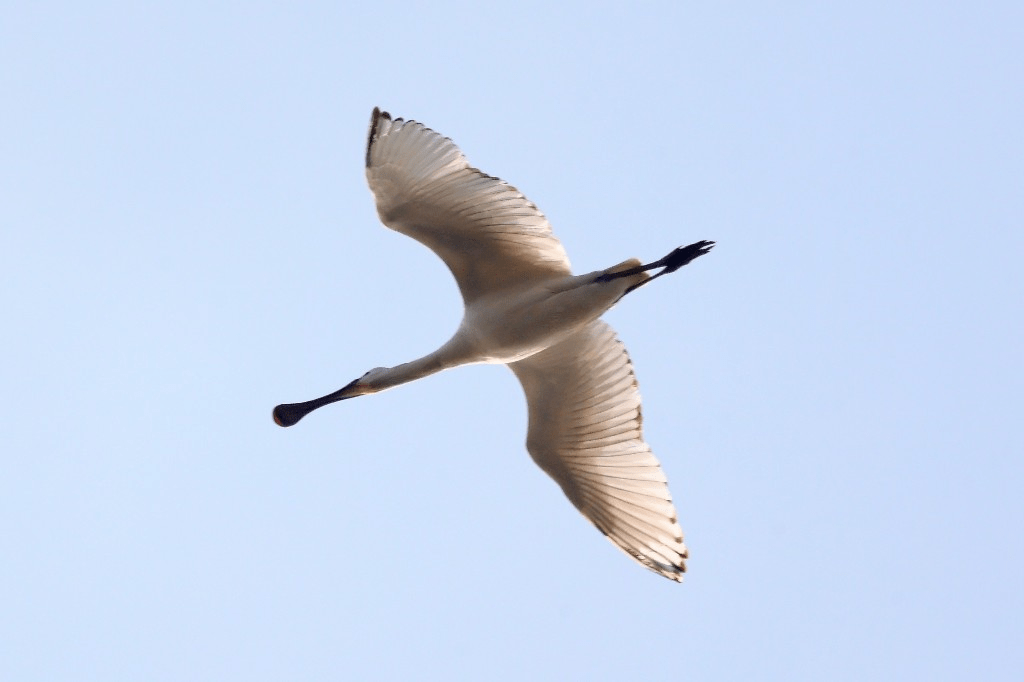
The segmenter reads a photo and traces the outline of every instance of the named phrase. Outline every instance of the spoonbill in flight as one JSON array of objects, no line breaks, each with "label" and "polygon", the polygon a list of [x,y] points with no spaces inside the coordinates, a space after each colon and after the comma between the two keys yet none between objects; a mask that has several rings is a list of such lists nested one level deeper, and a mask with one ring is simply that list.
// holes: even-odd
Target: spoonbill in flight
[{"label": "spoonbill in flight", "polygon": [[279,426],[290,426],[323,405],[382,391],[457,366],[479,363],[506,364],[519,379],[527,397],[529,422],[526,446],[534,461],[560,485],[572,504],[620,549],[649,569],[675,581],[682,581],[687,553],[664,473],[641,434],[641,401],[630,359],[611,327],[598,318],[625,295],[709,252],[715,242],[701,241],[677,249],[649,265],[632,258],[610,268],[573,276],[566,253],[543,214],[514,187],[473,167],[452,141],[417,122],[395,119],[375,107],[371,119],[365,160],[367,179],[382,223],[430,247],[452,271],[466,306],[462,322],[450,340],[434,352],[396,367],[372,369],[335,392],[311,401],[276,406],[272,415]]}]

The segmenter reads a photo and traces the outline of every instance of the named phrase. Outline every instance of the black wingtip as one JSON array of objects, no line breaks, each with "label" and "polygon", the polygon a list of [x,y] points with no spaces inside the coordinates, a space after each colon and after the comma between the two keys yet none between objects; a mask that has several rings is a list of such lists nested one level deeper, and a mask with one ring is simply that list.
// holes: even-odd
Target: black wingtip
[{"label": "black wingtip", "polygon": [[381,119],[387,120],[391,120],[391,116],[388,112],[382,111],[378,107],[374,107],[371,117],[370,127],[367,140],[366,155],[365,163],[368,168],[370,165],[370,157],[372,145],[376,137],[378,126]]}]

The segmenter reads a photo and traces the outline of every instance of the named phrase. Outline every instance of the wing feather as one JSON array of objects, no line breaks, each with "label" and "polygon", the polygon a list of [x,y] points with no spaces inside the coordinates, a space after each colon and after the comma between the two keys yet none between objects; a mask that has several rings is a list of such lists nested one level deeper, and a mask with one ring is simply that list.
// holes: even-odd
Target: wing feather
[{"label": "wing feather", "polygon": [[540,467],[557,481],[573,505],[620,549],[648,568],[671,579],[682,581],[687,551],[663,471],[642,436],[640,395],[627,351],[606,323],[597,320],[557,345],[509,365],[522,384],[527,397],[529,413],[528,451]]},{"label": "wing feather", "polygon": [[514,187],[471,166],[452,141],[417,122],[394,119],[387,113],[374,108],[367,145],[366,174],[382,222],[390,228],[418,240],[436,253],[453,273],[466,305],[484,294],[572,274],[568,258],[542,213]]}]

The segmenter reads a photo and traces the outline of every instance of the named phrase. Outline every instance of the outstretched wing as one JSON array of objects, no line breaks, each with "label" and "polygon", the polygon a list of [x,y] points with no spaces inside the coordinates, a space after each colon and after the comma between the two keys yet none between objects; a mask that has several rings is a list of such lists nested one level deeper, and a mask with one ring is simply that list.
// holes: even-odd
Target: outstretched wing
[{"label": "outstretched wing", "polygon": [[687,551],[663,471],[641,434],[641,402],[637,383],[625,348],[609,325],[598,319],[567,339],[543,351],[509,365],[525,389],[529,413],[528,450],[538,465],[556,481],[576,508],[623,551],[648,568],[675,581],[682,581]]},{"label": "outstretched wing", "polygon": [[515,188],[470,166],[465,157],[452,141],[417,122],[394,119],[387,113],[375,108],[371,120],[366,157],[367,180],[375,198],[380,219],[388,227],[418,240],[439,255],[454,275],[466,304],[490,292],[572,274],[568,258],[542,213]]}]

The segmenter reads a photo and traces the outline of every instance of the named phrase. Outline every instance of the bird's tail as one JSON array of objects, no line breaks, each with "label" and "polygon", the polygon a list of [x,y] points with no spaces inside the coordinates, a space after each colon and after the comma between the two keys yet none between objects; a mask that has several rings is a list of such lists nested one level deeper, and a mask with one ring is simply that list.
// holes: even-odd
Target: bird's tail
[{"label": "bird's tail", "polygon": [[[603,274],[613,274],[641,266],[642,264],[640,260],[636,258],[631,258],[603,271]],[[622,278],[630,284],[629,288],[635,288],[652,277],[646,271],[642,271],[628,277]]]}]

